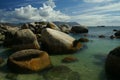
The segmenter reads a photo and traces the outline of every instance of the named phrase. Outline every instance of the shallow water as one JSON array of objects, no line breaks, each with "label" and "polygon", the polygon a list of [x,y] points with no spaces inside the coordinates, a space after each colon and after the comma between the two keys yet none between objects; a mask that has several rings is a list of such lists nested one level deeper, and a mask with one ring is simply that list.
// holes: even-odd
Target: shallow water
[{"label": "shallow water", "polygon": [[[104,68],[105,60],[107,55],[110,51],[118,46],[120,46],[120,39],[109,39],[109,36],[115,33],[112,31],[114,28],[89,28],[89,33],[87,39],[88,37],[90,41],[86,43],[83,43],[84,47],[80,50],[78,51],[74,54],[69,54],[69,53],[66,55],[51,55],[50,57],[52,62],[54,66],[59,65],[63,65],[67,66],[74,71],[78,72],[80,73],[80,77],[81,79],[79,80],[106,80],[105,71],[104,73]],[[16,75],[18,76],[14,79],[17,80],[45,80],[42,76],[36,73],[32,73],[34,74],[22,74]],[[3,66],[6,64],[2,64],[0,70],[0,80],[13,80],[11,79],[5,78],[9,73],[9,72],[6,67],[7,66]],[[68,56],[73,56],[77,58],[78,60],[77,62],[69,63],[62,63],[62,59]],[[6,49],[2,47],[0,49],[0,56],[5,57],[3,58],[7,59],[7,56],[13,52],[8,49]],[[81,35],[75,34],[71,34],[71,36],[76,37],[74,38],[78,39],[83,36]],[[105,38],[98,38],[98,35],[100,35],[103,34],[108,37]],[[119,27],[117,27],[114,29],[120,29]]]}]

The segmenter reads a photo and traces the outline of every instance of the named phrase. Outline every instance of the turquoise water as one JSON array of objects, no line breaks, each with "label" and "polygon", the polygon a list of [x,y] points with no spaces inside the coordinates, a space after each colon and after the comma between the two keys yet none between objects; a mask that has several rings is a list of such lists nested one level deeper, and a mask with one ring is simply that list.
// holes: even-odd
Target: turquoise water
[{"label": "turquoise water", "polygon": [[[90,41],[86,43],[83,43],[84,47],[80,50],[75,53],[76,54],[59,55],[50,55],[50,56],[52,63],[54,66],[59,65],[63,65],[67,66],[72,69],[72,70],[80,73],[80,80],[106,80],[106,78],[104,70],[104,66],[106,57],[109,52],[113,49],[118,46],[120,46],[120,39],[109,39],[109,36],[113,34],[114,34],[113,29],[120,29],[119,27],[113,27],[115,28],[110,27],[106,27],[104,28],[89,28],[89,32],[87,37]],[[24,74],[14,75],[16,76],[15,80],[45,80],[42,76],[36,73],[32,73],[34,74]],[[2,64],[0,70],[0,80],[11,80],[7,78],[6,79],[6,75],[8,75],[10,73],[5,66],[5,64]],[[77,58],[78,60],[77,62],[69,63],[63,63],[61,62],[64,57],[68,57],[66,56],[73,56]],[[12,53],[13,52],[8,50],[10,49],[6,49],[2,47],[0,49],[0,56],[3,56],[6,60],[7,58],[6,56]],[[74,38],[78,39],[83,36],[81,35],[75,34],[71,34]],[[106,36],[106,38],[98,38],[98,35],[102,35],[101,34]]]}]

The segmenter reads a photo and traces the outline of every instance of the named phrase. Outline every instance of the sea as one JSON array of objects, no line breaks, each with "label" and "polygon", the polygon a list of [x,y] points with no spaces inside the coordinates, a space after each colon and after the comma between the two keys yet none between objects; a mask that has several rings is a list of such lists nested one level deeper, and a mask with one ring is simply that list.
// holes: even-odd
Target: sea
[{"label": "sea", "polygon": [[[105,26],[107,27],[88,27],[89,31],[88,34],[70,34],[68,35],[75,37],[73,38],[78,39],[84,37],[89,39],[89,42],[82,43],[83,45],[83,47],[78,51],[73,54],[68,54],[70,53],[59,55],[50,55],[50,60],[51,58],[52,63],[54,66],[63,65],[68,67],[72,70],[79,73],[80,75],[80,80],[108,80],[106,79],[105,70],[105,61],[110,51],[119,46],[120,46],[120,39],[114,38],[115,39],[110,39],[110,36],[113,35],[114,35],[115,31],[113,31],[114,29],[119,30],[120,30],[120,28],[119,26],[113,27]],[[4,63],[0,65],[0,80],[46,80],[41,75],[36,73],[26,74],[20,74],[12,75],[12,74],[8,69],[6,65],[7,57],[14,52],[9,49],[10,48],[5,48],[1,46],[0,47],[0,57],[2,57],[6,60],[5,61]],[[62,59],[68,56],[72,56],[77,58],[78,60],[78,61],[70,63],[64,63],[63,64]],[[105,37],[106,38],[101,38],[97,37],[100,35],[104,35]],[[55,78],[55,80],[59,80],[61,79]],[[15,78],[10,78],[13,77]]]}]

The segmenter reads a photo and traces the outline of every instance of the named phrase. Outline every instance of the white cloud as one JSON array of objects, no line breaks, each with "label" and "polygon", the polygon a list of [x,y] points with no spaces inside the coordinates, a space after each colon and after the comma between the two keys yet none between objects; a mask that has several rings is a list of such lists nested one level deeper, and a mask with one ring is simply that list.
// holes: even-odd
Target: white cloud
[{"label": "white cloud", "polygon": [[98,3],[105,2],[109,2],[113,0],[84,0],[84,2],[91,3]]},{"label": "white cloud", "polygon": [[[1,19],[0,21],[3,22],[25,22],[40,21],[62,21],[70,19],[70,17],[66,15],[59,11],[53,9],[56,7],[55,3],[51,0],[50,0],[45,3],[43,3],[43,7],[41,7],[37,8],[33,7],[30,5],[23,7],[17,8],[16,7],[14,11],[4,11],[4,16],[3,14],[1,14],[0,15],[0,19]],[[3,12],[3,10],[1,10],[1,13]]]}]

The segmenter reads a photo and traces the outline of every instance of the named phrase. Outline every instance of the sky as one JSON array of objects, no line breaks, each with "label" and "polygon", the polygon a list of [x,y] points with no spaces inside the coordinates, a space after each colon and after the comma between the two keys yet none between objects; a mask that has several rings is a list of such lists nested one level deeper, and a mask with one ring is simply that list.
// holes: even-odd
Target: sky
[{"label": "sky", "polygon": [[92,26],[104,25],[107,26],[120,26],[120,0],[0,0],[0,22],[18,23],[27,22],[44,21],[59,21],[66,22],[64,21],[71,22],[77,22],[81,24],[81,25]]}]

